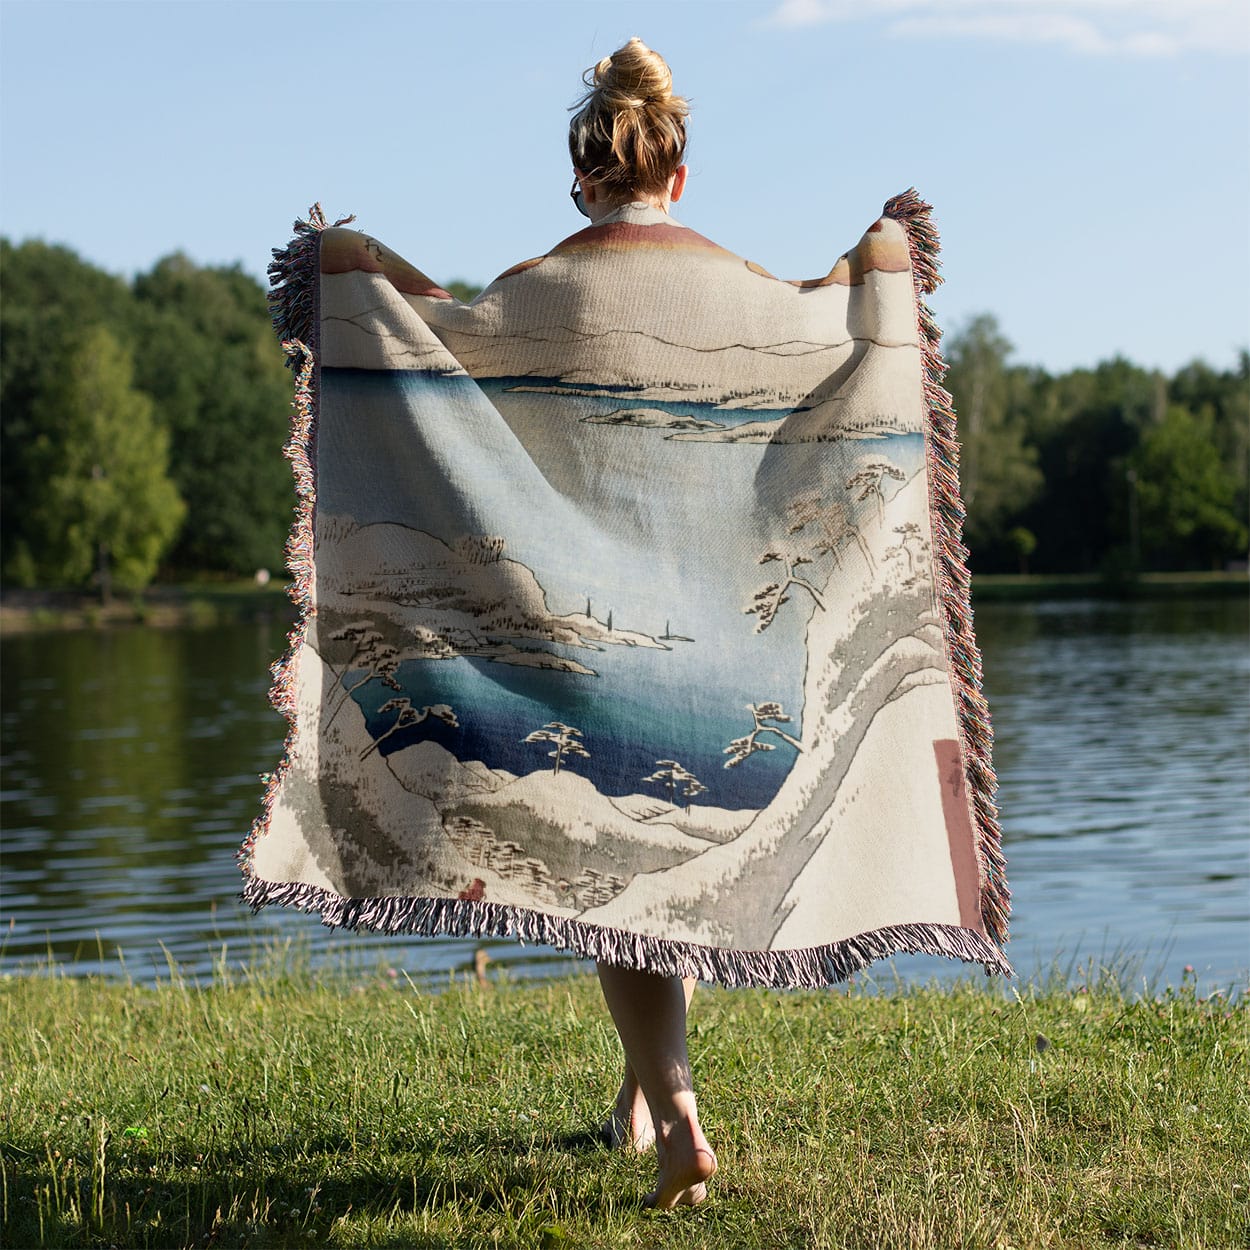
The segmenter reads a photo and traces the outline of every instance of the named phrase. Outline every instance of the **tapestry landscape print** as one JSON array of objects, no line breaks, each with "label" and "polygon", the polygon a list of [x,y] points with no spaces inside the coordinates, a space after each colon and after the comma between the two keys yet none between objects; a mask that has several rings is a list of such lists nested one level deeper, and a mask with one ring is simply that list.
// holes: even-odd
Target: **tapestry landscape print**
[{"label": "tapestry landscape print", "polygon": [[632,205],[506,273],[465,306],[368,235],[314,221],[280,259],[279,319],[304,372],[293,453],[305,498],[291,553],[306,611],[275,688],[293,730],[243,859],[249,900],[315,907],[327,922],[420,932],[510,933],[655,969],[778,984],[824,984],[890,950],[930,950],[1008,970],[998,948],[1006,907],[971,632],[950,575],[957,539],[942,511],[924,326],[914,285],[915,230],[887,215],[821,280],[784,283],[650,208]]}]

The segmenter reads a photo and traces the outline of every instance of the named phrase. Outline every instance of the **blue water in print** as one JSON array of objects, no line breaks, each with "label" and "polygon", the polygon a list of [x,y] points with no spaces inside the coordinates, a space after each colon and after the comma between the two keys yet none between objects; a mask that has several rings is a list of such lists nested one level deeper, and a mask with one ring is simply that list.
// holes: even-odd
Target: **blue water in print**
[{"label": "blue water in print", "polygon": [[[802,489],[843,503],[859,525],[876,523],[874,502],[856,502],[845,483],[863,458],[884,456],[909,479],[923,467],[923,437],[916,433],[808,444],[690,442],[667,437],[671,429],[597,423],[593,417],[637,409],[726,426],[783,418],[784,410],[720,409],[713,404],[652,398],[545,378],[474,379],[415,371],[381,374],[355,370],[324,370],[322,384],[333,400],[319,434],[322,464],[334,466],[334,476],[318,480],[318,510],[352,517],[357,523],[390,522],[425,531],[451,547],[465,534],[505,535],[504,558],[525,565],[541,587],[547,612],[559,616],[587,611],[629,633],[687,638],[659,647],[608,644],[591,649],[517,637],[516,645],[556,653],[594,671],[594,675],[527,667],[479,658],[409,660],[397,675],[413,705],[449,704],[460,723],[456,729],[432,718],[385,739],[383,754],[431,737],[460,757],[521,775],[552,766],[545,748],[522,739],[553,720],[576,727],[589,754],[561,760],[611,796],[653,792],[645,779],[662,759],[676,759],[708,788],[696,801],[723,808],[763,807],[775,796],[795,756],[781,736],[764,731],[757,740],[768,748],[727,769],[725,747],[755,726],[748,705],[777,701],[791,719],[777,727],[801,738],[806,629],[815,601],[797,586],[764,633],[746,611],[758,590],[777,579],[777,562],[761,568],[761,554],[787,542],[785,504]],[[379,711],[397,693],[376,680],[355,693],[375,737],[392,729],[397,711]],[[803,570],[819,586],[833,569],[826,554]],[[860,578],[857,554],[847,551],[846,561]],[[410,407],[396,417],[397,389]]]},{"label": "blue water in print", "polygon": [[[634,667],[665,653],[628,649],[628,655],[594,654],[601,678],[533,671],[522,667],[462,657],[443,661],[411,661],[401,666],[396,678],[416,708],[442,702],[455,708],[461,728],[452,728],[434,717],[389,736],[380,748],[384,755],[432,738],[462,760],[473,760],[520,775],[554,767],[550,743],[524,743],[525,736],[554,720],[578,728],[588,756],[564,755],[561,765],[589,778],[601,793],[614,796],[646,793],[663,798],[664,790],[644,781],[661,759],[676,759],[708,789],[693,801],[725,808],[758,808],[767,804],[778,790],[794,758],[794,750],[775,735],[765,734],[760,741],[776,745],[776,750],[757,752],[735,767],[725,768],[727,744],[751,731],[754,720],[741,699],[737,717],[694,710],[667,699],[661,707],[600,691],[599,680],[618,691],[639,678]],[[374,681],[355,692],[371,735],[378,738],[393,726],[396,713],[378,711],[396,692]],[[793,722],[779,726],[794,737],[799,733]],[[556,647],[572,655],[577,649]]]}]

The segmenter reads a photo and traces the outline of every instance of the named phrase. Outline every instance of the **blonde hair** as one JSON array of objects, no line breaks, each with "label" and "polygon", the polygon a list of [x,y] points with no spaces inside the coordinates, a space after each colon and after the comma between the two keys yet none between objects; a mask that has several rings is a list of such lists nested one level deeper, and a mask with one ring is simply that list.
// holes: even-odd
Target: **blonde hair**
[{"label": "blonde hair", "polygon": [[574,166],[614,195],[662,193],[685,156],[687,100],[672,93],[672,75],[664,59],[636,37],[586,71],[582,78],[588,90],[573,107],[577,110],[569,126],[569,148]]}]

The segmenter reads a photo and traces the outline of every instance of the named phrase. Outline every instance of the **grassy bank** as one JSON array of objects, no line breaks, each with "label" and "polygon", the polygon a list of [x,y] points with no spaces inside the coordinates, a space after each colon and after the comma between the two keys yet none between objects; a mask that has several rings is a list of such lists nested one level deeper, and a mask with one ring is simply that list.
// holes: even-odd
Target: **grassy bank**
[{"label": "grassy bank", "polygon": [[1014,1000],[984,986],[887,994],[698,991],[691,1014],[691,1043],[706,1126],[722,1162],[705,1207],[661,1215],[638,1209],[654,1163],[609,1152],[588,1138],[619,1080],[616,1042],[593,980],[458,988],[432,996],[386,978],[346,980],[272,972],[201,990],[174,983],[154,990],[98,981],[22,978],[0,983],[4,1244],[8,1246],[669,1247],[1228,1247],[1245,1245],[1250,1227],[1248,1009],[1181,989],[1144,1002],[1125,997],[1115,986],[1024,991]]},{"label": "grassy bank", "polygon": [[1245,572],[1212,572],[1147,573],[1132,577],[1108,578],[1095,574],[978,574],[973,576],[972,593],[974,603],[1019,600],[1029,601],[1063,599],[1145,599],[1246,597],[1250,590],[1250,579]]},{"label": "grassy bank", "polygon": [[10,634],[139,625],[158,627],[203,627],[242,621],[269,619],[294,620],[295,610],[286,593],[286,583],[274,580],[263,586],[249,579],[230,581],[205,581],[155,586],[138,595],[116,595],[108,605],[101,604],[99,597],[73,590],[29,590],[5,588],[0,597],[0,633]]}]

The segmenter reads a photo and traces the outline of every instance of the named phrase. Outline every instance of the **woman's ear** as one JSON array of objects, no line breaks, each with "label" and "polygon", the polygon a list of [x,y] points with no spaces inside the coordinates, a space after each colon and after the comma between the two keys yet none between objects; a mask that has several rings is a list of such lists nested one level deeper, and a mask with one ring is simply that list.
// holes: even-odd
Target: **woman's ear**
[{"label": "woman's ear", "polygon": [[688,170],[688,165],[683,164],[678,167],[673,176],[669,195],[669,199],[673,202],[679,201],[685,187]]},{"label": "woman's ear", "polygon": [[595,184],[593,180],[588,178],[582,171],[574,167],[574,173],[578,180],[581,186],[583,202],[588,205],[596,202]]}]

